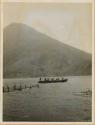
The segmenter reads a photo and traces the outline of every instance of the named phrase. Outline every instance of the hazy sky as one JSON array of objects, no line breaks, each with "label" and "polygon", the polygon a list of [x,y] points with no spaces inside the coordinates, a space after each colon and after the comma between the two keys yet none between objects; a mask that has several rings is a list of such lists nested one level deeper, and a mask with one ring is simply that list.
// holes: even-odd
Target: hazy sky
[{"label": "hazy sky", "polygon": [[92,18],[91,14],[92,12],[90,3],[38,3],[4,3],[3,10],[4,8],[4,15],[3,13],[4,19],[4,27],[14,22],[27,24],[28,25],[43,33],[48,35],[60,41],[75,47],[88,52],[91,53],[92,49],[92,38],[91,40],[92,32],[91,26],[92,24]]}]

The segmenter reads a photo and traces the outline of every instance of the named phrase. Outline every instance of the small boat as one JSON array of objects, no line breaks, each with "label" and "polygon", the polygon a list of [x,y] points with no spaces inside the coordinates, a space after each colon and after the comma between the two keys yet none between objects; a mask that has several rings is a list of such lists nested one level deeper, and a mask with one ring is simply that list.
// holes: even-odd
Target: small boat
[{"label": "small boat", "polygon": [[38,82],[39,83],[52,83],[63,82],[67,82],[69,80],[65,78],[59,79],[60,78],[55,79],[51,78],[52,79],[47,78],[46,80],[46,78],[43,80],[40,78]]}]

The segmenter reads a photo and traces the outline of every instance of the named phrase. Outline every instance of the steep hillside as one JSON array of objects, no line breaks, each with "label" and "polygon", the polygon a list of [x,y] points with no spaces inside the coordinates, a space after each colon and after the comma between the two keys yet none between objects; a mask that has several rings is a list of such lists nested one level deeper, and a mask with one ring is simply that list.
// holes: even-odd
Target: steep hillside
[{"label": "steep hillside", "polygon": [[91,74],[91,55],[85,52],[81,51],[77,49],[62,43],[54,39],[47,36],[48,35],[43,34],[28,26],[24,24],[17,23],[13,23],[5,28],[4,31],[4,77],[31,77],[50,76],[54,76],[73,75],[87,75]]}]

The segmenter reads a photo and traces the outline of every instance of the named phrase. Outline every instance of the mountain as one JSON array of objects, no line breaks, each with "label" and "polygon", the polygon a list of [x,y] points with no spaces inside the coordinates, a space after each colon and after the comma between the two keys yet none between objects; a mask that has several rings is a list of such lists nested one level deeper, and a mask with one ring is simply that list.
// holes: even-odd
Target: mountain
[{"label": "mountain", "polygon": [[89,54],[85,52],[79,50],[54,39],[44,34],[39,32],[32,28],[24,24],[17,23],[13,23],[4,28],[4,38],[3,36],[4,41],[3,46],[4,49],[3,54],[4,52],[3,61],[3,67],[4,71],[3,72],[4,78],[8,78],[13,77],[11,78],[22,77],[31,77],[50,76],[54,76],[73,75],[91,75],[92,59],[90,58],[92,58],[91,54]]}]

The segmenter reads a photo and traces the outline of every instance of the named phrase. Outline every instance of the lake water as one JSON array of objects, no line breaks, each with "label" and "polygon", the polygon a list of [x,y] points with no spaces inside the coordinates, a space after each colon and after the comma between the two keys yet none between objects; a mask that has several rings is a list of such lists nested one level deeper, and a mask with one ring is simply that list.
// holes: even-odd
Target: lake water
[{"label": "lake water", "polygon": [[[88,89],[92,90],[92,81],[91,76],[74,76],[70,77],[65,77],[68,78],[68,81],[63,83],[55,83],[43,84],[39,84],[39,88],[35,87],[34,87],[31,89],[24,89],[21,91],[17,91],[5,93],[3,95],[3,120],[6,121],[31,121],[29,122],[36,121],[40,121],[53,122],[51,121],[58,122],[86,122],[91,121],[91,117],[92,106],[91,108],[92,97],[87,95],[88,96],[81,95],[80,92]],[[30,86],[30,84],[37,84],[38,80],[37,78],[28,78],[24,79],[4,79],[4,86],[9,85],[11,88],[15,83],[18,87],[21,84],[23,87],[26,83],[27,86]]]}]

